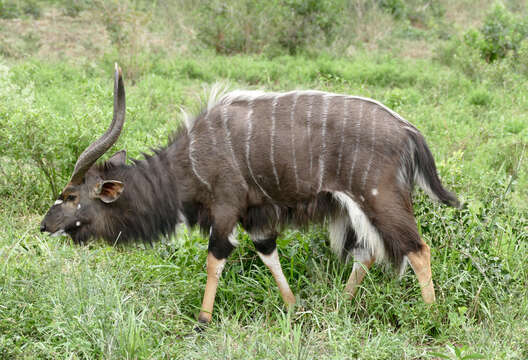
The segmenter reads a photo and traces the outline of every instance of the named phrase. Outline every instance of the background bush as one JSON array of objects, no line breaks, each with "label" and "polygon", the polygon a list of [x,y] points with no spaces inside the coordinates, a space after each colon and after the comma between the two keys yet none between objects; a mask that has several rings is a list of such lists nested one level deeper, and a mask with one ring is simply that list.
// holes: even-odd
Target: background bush
[{"label": "background bush", "polygon": [[215,1],[208,1],[200,4],[196,11],[199,15],[198,32],[198,37],[205,45],[213,47],[217,53],[223,54],[256,52],[254,53],[287,51],[291,55],[305,49],[307,45],[319,41],[328,42],[332,40],[335,29],[339,27],[340,17],[344,9],[344,2],[337,1],[295,0],[258,2],[245,0],[231,2]]}]

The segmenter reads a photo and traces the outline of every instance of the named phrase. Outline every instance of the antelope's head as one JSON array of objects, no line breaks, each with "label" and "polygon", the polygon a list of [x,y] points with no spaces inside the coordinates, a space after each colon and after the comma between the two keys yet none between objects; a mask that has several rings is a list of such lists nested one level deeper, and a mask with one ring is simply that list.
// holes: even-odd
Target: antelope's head
[{"label": "antelope's head", "polygon": [[[114,108],[113,119],[109,128],[101,137],[90,145],[78,158],[73,173],[69,182],[46,214],[40,225],[41,232],[49,232],[52,236],[67,234],[77,243],[81,242],[99,233],[100,227],[104,225],[104,219],[105,207],[109,207],[118,200],[124,189],[124,184],[120,181],[105,178],[100,168],[93,166],[98,159],[116,142],[122,129],[125,118],[125,93],[121,70],[116,64],[115,68],[114,91]],[[126,151],[119,151],[106,162],[115,166],[124,165],[126,160]]]}]

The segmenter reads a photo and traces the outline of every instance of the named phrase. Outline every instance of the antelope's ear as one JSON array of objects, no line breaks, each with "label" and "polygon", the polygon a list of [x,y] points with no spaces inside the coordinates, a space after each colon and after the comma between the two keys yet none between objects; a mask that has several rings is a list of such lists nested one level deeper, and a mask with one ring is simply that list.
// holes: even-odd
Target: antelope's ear
[{"label": "antelope's ear", "polygon": [[101,181],[96,184],[94,191],[94,197],[99,199],[105,203],[111,203],[115,201],[119,198],[122,193],[125,185],[121,182],[116,180],[104,180],[106,181]]},{"label": "antelope's ear", "polygon": [[121,165],[125,165],[127,156],[126,150],[120,150],[111,156],[107,161],[109,163],[115,166]]}]

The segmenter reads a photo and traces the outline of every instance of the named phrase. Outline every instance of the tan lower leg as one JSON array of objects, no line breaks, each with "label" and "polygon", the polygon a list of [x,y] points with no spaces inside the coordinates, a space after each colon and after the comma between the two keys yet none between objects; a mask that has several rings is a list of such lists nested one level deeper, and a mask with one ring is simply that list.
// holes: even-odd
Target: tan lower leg
[{"label": "tan lower leg", "polygon": [[363,280],[368,270],[372,265],[376,259],[373,257],[366,260],[362,260],[354,263],[353,269],[347,282],[345,289],[345,293],[349,295],[352,299],[355,295],[359,286]]},{"label": "tan lower leg", "polygon": [[227,259],[216,259],[212,253],[209,253],[207,257],[207,281],[204,296],[200,313],[198,319],[201,322],[207,323],[211,321],[214,302],[218,284],[218,282]]},{"label": "tan lower leg", "polygon": [[432,278],[430,263],[430,249],[428,245],[422,240],[423,246],[421,251],[407,254],[410,264],[417,277],[418,281],[420,285],[423,299],[425,303],[430,304],[435,302],[435,293]]},{"label": "tan lower leg", "polygon": [[282,297],[285,303],[289,305],[293,305],[296,301],[295,297],[290,288],[287,280],[283,273],[280,263],[278,255],[277,249],[274,249],[272,253],[268,255],[265,255],[259,252],[257,252],[264,264],[268,267],[272,274],[277,284]]}]

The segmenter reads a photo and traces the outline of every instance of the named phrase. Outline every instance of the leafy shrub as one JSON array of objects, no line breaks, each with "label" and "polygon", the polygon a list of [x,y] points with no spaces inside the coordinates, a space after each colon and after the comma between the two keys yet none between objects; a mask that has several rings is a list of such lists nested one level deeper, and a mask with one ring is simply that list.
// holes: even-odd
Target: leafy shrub
[{"label": "leafy shrub", "polygon": [[404,1],[402,0],[378,0],[380,7],[391,13],[396,19],[401,19],[405,17],[407,12],[407,7]]},{"label": "leafy shrub", "polygon": [[375,2],[380,7],[391,14],[396,20],[409,20],[411,23],[424,25],[432,17],[442,17],[445,11],[440,1],[436,0],[413,0],[409,1],[399,0],[378,0]]},{"label": "leafy shrub", "polygon": [[7,19],[16,18],[21,15],[20,14],[18,7],[16,3],[11,1],[1,0],[0,3],[0,18]]},{"label": "leafy shrub", "polygon": [[471,31],[467,33],[465,39],[468,44],[479,49],[482,57],[488,62],[492,62],[496,60],[505,58],[510,52],[517,53],[520,45],[523,40],[528,37],[528,22],[524,19],[520,19],[512,14],[502,5],[496,4],[485,18],[484,23],[479,32]]},{"label": "leafy shrub", "polygon": [[198,23],[198,39],[207,45],[214,48],[217,53],[226,54],[249,52],[259,53],[267,51],[284,50],[291,54],[295,54],[308,45],[320,40],[327,41],[331,39],[339,22],[340,9],[343,9],[344,2],[308,0],[297,0],[258,2],[247,0],[241,0],[233,2],[208,1],[201,4],[197,9]]},{"label": "leafy shrub", "polygon": [[496,4],[487,15],[481,29],[471,29],[465,32],[462,38],[454,38],[436,49],[436,59],[447,65],[456,66],[472,79],[480,79],[487,76],[497,83],[506,83],[505,77],[511,74],[510,69],[518,70],[521,74],[528,74],[528,63],[527,59],[528,51],[528,20],[518,17],[507,10],[504,6]]},{"label": "leafy shrub", "polygon": [[323,38],[327,40],[331,39],[334,28],[338,22],[338,12],[336,11],[339,6],[335,6],[332,1],[304,0],[286,0],[284,4],[283,12],[285,16],[279,24],[279,44],[291,54],[295,54],[300,49],[305,47],[308,42],[317,37],[317,34],[323,33]]},{"label": "leafy shrub", "polygon": [[[391,14],[395,19],[408,21],[421,27],[425,27],[431,18],[443,16],[443,9],[438,1],[415,0],[408,2],[397,0],[360,0],[355,2],[322,0],[274,0],[266,2],[256,2],[248,0],[240,0],[228,2],[215,0],[201,2],[195,7],[197,36],[200,41],[220,54],[247,53],[266,53],[272,55],[287,53],[294,54],[312,49],[320,49],[320,45],[327,45],[335,40],[339,36],[340,40],[349,43],[362,36],[365,30],[359,26],[371,14],[380,14],[380,8]],[[424,36],[421,31],[410,32],[410,36]],[[374,40],[369,37],[367,41]]]},{"label": "leafy shrub", "polygon": [[86,10],[89,6],[88,1],[86,0],[71,0],[69,1],[65,1],[64,4],[64,14],[71,17],[77,17],[81,11]]},{"label": "leafy shrub", "polygon": [[469,97],[469,102],[474,105],[480,106],[484,106],[488,105],[491,101],[491,96],[489,92],[484,89],[477,89],[472,92],[471,93]]},{"label": "leafy shrub", "polygon": [[34,0],[25,0],[21,1],[11,0],[0,0],[0,18],[7,19],[17,18],[23,15],[29,15],[35,18],[39,18],[41,14],[41,9],[38,3]]}]

